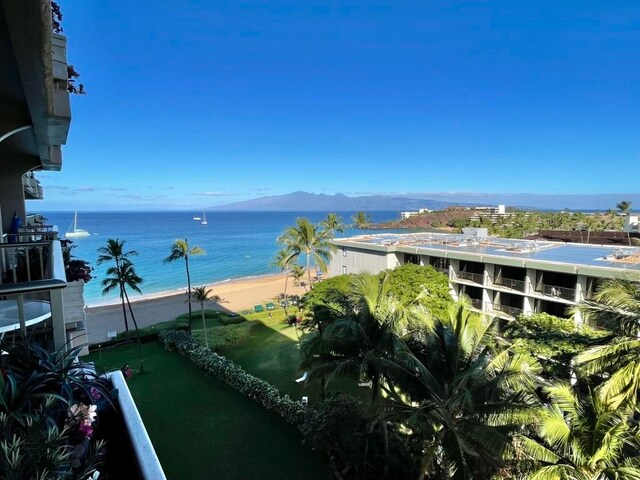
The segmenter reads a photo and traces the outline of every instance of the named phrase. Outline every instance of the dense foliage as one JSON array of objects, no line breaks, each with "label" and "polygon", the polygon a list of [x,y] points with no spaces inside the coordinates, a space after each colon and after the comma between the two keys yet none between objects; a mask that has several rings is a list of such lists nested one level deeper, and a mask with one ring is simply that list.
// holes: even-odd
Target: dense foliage
[{"label": "dense foliage", "polygon": [[[432,280],[431,289],[422,280],[424,267],[406,266],[379,276],[347,275],[326,280],[305,297],[307,333],[301,341],[301,367],[325,386],[338,376],[361,385],[370,383],[369,405],[359,406],[348,400],[329,399],[312,415],[314,430],[303,430],[309,442],[327,452],[335,478],[394,478],[400,471],[404,478],[429,479],[514,478],[557,479],[640,479],[640,428],[637,420],[640,385],[640,341],[640,294],[637,283],[619,280],[606,282],[594,299],[577,307],[593,325],[606,325],[610,331],[599,330],[546,314],[522,316],[502,329],[486,318],[470,311],[466,303],[447,301],[445,288],[431,312],[423,298],[438,291],[439,279],[432,271],[423,277]],[[362,442],[370,446],[382,438],[381,462],[371,462],[361,450]],[[410,466],[396,466],[397,458],[409,459]]]},{"label": "dense foliage", "polygon": [[99,415],[102,410],[112,408],[110,386],[106,380],[97,377],[75,361],[79,348],[65,353],[50,354],[34,344],[29,345],[3,346],[9,351],[1,357],[0,394],[0,428],[1,432],[0,451],[0,478],[9,480],[31,479],[84,480],[102,468],[104,462],[105,442],[100,439]]}]

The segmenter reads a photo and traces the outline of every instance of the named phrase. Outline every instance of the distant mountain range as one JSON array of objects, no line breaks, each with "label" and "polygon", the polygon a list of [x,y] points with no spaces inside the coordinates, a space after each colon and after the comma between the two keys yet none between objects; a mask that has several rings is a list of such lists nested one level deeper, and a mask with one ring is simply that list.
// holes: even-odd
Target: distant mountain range
[{"label": "distant mountain range", "polygon": [[368,211],[417,210],[421,208],[438,209],[453,205],[453,203],[435,200],[377,195],[350,197],[343,194],[328,195],[311,193],[300,191],[282,195],[267,196],[250,200],[211,207],[207,210],[228,211],[356,211]]},{"label": "distant mountain range", "polygon": [[617,203],[623,200],[631,201],[635,207],[640,207],[640,193],[586,194],[496,194],[474,193],[417,193],[392,196],[382,195],[373,195],[352,197],[342,194],[328,195],[298,191],[289,194],[269,196],[233,203],[215,206],[207,209],[214,211],[324,211],[394,211],[416,210],[423,208],[435,210],[454,205],[491,205],[504,204],[508,206],[529,209],[539,209],[560,210],[566,208],[573,210],[600,210],[615,209]]}]

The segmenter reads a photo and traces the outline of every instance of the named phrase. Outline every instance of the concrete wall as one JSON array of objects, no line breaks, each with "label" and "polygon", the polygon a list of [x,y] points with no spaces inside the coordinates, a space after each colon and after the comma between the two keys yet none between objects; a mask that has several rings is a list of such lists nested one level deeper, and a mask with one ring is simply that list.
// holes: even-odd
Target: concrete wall
[{"label": "concrete wall", "polygon": [[4,163],[3,170],[0,175],[0,217],[2,221],[1,227],[2,233],[10,233],[11,225],[15,213],[25,221],[25,208],[24,189],[22,177],[25,172],[22,167],[12,168]]},{"label": "concrete wall", "polygon": [[330,262],[329,269],[330,276],[334,276],[346,273],[367,273],[376,274],[387,269],[394,268],[399,265],[399,261],[395,253],[391,253],[368,251],[360,249],[348,248],[344,249],[340,247],[334,253]]}]

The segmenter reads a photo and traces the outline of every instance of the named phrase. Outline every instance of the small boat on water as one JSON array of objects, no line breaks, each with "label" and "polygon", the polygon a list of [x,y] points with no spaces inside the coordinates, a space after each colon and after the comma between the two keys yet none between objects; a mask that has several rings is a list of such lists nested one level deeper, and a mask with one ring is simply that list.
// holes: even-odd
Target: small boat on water
[{"label": "small boat on water", "polygon": [[203,215],[201,224],[203,225],[207,225],[208,223],[206,217],[206,212],[203,212]]},{"label": "small boat on water", "polygon": [[86,230],[77,228],[77,210],[74,215],[73,228],[73,229],[70,228],[65,234],[65,238],[77,238],[90,236],[90,233]]},{"label": "small boat on water", "polygon": [[197,216],[193,217],[193,220],[196,221],[200,221],[201,219],[201,217]]}]

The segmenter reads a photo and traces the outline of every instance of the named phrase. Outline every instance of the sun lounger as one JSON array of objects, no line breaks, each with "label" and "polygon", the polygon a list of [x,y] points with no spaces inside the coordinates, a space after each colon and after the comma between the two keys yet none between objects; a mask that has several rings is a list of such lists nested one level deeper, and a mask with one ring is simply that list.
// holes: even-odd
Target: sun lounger
[{"label": "sun lounger", "polygon": [[267,303],[266,306],[267,310],[273,310],[275,309],[275,305],[274,304],[270,302],[271,303]]},{"label": "sun lounger", "polygon": [[254,311],[257,313],[263,312],[264,311],[264,307],[261,305],[255,305],[254,307]]}]

